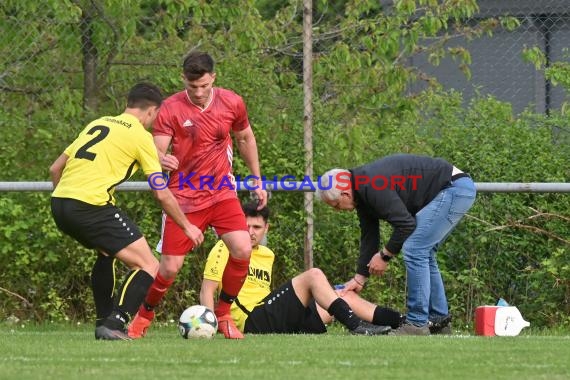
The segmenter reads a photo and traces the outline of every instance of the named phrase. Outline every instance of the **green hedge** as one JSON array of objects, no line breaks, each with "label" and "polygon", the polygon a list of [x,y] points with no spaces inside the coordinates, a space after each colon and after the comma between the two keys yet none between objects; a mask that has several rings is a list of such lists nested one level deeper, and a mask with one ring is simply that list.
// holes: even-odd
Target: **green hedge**
[{"label": "green hedge", "polygon": [[[496,298],[503,297],[518,307],[533,326],[570,326],[570,264],[568,239],[570,198],[567,194],[536,194],[480,193],[473,208],[442,248],[439,257],[452,311],[457,319],[470,326],[475,306],[494,303]],[[553,139],[553,127],[568,127],[569,119],[559,115],[547,117],[527,113],[514,118],[508,105],[489,98],[477,100],[463,108],[458,94],[428,93],[422,103],[424,119],[420,123],[410,116],[382,125],[388,132],[378,140],[377,151],[367,152],[366,160],[398,151],[407,151],[445,157],[461,168],[467,170],[480,182],[567,182],[570,176],[568,144]],[[0,259],[4,264],[0,276],[0,321],[12,315],[25,320],[88,320],[94,314],[89,285],[89,274],[95,255],[58,232],[49,214],[49,193],[3,193],[0,202]],[[332,283],[345,282],[353,273],[358,252],[358,228],[354,213],[336,213],[318,203],[315,207],[315,246],[314,263],[328,274]],[[270,202],[273,213],[268,243],[277,254],[273,281],[278,284],[303,270],[303,249],[305,221],[302,193],[275,192]],[[214,236],[209,232],[204,246],[188,255],[186,262],[158,315],[159,319],[173,319],[185,306],[197,302],[203,264],[208,250],[214,243]],[[159,240],[160,210],[150,193],[118,193],[118,203],[138,223],[152,246]],[[363,294],[375,302],[405,309],[405,269],[401,259],[392,262],[385,278],[373,278]],[[44,179],[48,160],[44,160],[43,167],[31,167],[28,172],[19,171],[12,174],[21,179]],[[264,165],[264,174],[277,172],[280,160],[279,150],[274,150],[275,160]],[[48,144],[47,150],[36,145],[37,154],[55,157],[57,152]],[[302,162],[293,160],[288,169],[301,171]],[[314,170],[319,174],[330,167],[323,161]],[[385,240],[390,230],[388,225],[382,224],[382,233]],[[8,171],[15,169],[5,160],[1,165]],[[260,145],[270,141],[261,132]],[[334,146],[328,145],[329,152],[334,152]],[[273,143],[284,143],[275,137]]]}]

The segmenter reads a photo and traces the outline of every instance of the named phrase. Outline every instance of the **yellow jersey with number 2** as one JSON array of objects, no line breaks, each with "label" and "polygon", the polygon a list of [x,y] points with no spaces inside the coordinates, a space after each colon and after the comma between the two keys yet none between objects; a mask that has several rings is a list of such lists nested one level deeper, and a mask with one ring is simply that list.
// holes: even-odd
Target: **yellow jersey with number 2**
[{"label": "yellow jersey with number 2", "polygon": [[71,198],[95,205],[115,204],[114,191],[116,186],[130,178],[140,166],[146,176],[162,171],[158,158],[158,154],[151,135],[135,116],[125,113],[118,116],[108,116],[102,117],[90,123],[64,151],[68,157],[61,179],[51,196],[61,198]]}]

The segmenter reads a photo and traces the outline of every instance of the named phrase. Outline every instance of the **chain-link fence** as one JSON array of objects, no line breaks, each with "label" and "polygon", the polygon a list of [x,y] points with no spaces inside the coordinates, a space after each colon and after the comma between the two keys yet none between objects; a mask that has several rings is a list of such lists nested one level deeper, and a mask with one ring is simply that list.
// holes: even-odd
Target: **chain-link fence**
[{"label": "chain-link fence", "polygon": [[[512,103],[516,112],[530,106],[539,113],[560,105],[565,97],[562,89],[553,86],[529,63],[522,60],[523,49],[538,46],[546,56],[547,64],[560,60],[568,61],[567,42],[570,38],[570,0],[501,0],[478,0],[480,12],[470,20],[473,24],[487,18],[516,17],[521,24],[510,32],[500,28],[491,36],[484,36],[468,42],[460,36],[453,44],[468,47],[472,57],[470,68],[472,76],[469,81],[452,59],[444,59],[437,68],[430,65],[425,57],[419,56],[411,59],[410,63],[435,76],[445,87],[460,90],[469,98],[477,92],[496,96],[500,99]],[[71,80],[75,89],[88,94],[90,89],[85,87],[98,85],[89,81],[88,72],[109,70],[105,62],[89,61],[89,53],[97,54],[111,60],[116,55],[117,41],[109,40],[105,45],[109,49],[93,46],[91,37],[97,37],[97,32],[89,22],[92,18],[105,16],[103,3],[94,1],[91,6],[82,8],[91,12],[83,15],[78,22],[75,14],[63,12],[65,6],[61,6],[61,14],[56,13],[58,8],[45,15],[39,7],[32,7],[23,15],[13,14],[7,11],[0,27],[0,44],[1,60],[0,84],[2,102],[7,103],[16,97],[24,96],[36,100],[48,89],[58,90],[57,76],[45,75],[46,70],[53,72],[64,72]],[[115,65],[154,65],[156,62],[115,62]],[[119,30],[113,30],[115,26],[109,21],[112,36],[118,38]],[[75,50],[66,49],[71,45],[77,46]],[[31,7],[23,3],[22,7]]]},{"label": "chain-link fence", "polygon": [[444,59],[438,67],[428,64],[425,57],[419,56],[411,60],[411,64],[419,66],[422,70],[436,77],[448,89],[455,89],[463,93],[467,100],[478,94],[491,95],[503,101],[511,103],[515,112],[521,112],[527,107],[532,111],[542,113],[561,106],[566,96],[563,89],[553,86],[544,76],[544,72],[536,70],[532,63],[523,61],[523,51],[527,48],[538,47],[546,57],[546,66],[555,61],[569,61],[568,42],[570,38],[570,1],[566,0],[478,0],[480,12],[469,21],[474,25],[489,18],[515,17],[520,25],[512,30],[498,29],[491,35],[468,41],[462,36],[448,46],[464,46],[470,51],[472,62],[469,67],[472,76],[469,80],[459,69],[457,63],[450,58]]}]

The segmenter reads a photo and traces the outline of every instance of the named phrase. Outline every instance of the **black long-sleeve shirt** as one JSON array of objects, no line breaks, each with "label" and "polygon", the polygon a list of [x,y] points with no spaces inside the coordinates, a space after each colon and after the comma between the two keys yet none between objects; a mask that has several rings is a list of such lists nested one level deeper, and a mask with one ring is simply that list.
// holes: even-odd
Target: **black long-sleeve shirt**
[{"label": "black long-sleeve shirt", "polygon": [[452,164],[440,158],[403,154],[399,154],[386,157],[362,166],[351,169],[351,183],[361,230],[360,255],[358,262],[357,273],[369,276],[367,265],[374,254],[380,250],[380,219],[385,220],[393,227],[392,235],[385,246],[388,251],[394,254],[399,253],[405,240],[411,235],[416,226],[415,215],[425,206],[434,199],[441,190],[450,184],[453,168]]}]

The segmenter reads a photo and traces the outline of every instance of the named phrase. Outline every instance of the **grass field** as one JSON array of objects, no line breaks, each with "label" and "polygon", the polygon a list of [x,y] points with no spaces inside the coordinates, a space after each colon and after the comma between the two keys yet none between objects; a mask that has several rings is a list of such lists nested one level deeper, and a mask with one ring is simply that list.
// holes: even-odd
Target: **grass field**
[{"label": "grass field", "polygon": [[20,326],[0,325],[0,379],[82,379],[228,379],[439,379],[570,379],[570,336],[535,334],[530,329],[518,337],[479,337],[467,335],[416,337],[374,337],[352,336],[335,327],[328,334],[317,336],[284,335],[248,336],[242,341],[228,341],[219,335],[212,340],[183,340],[174,324],[153,328],[145,339],[129,342],[94,341],[93,328],[85,326]]}]

